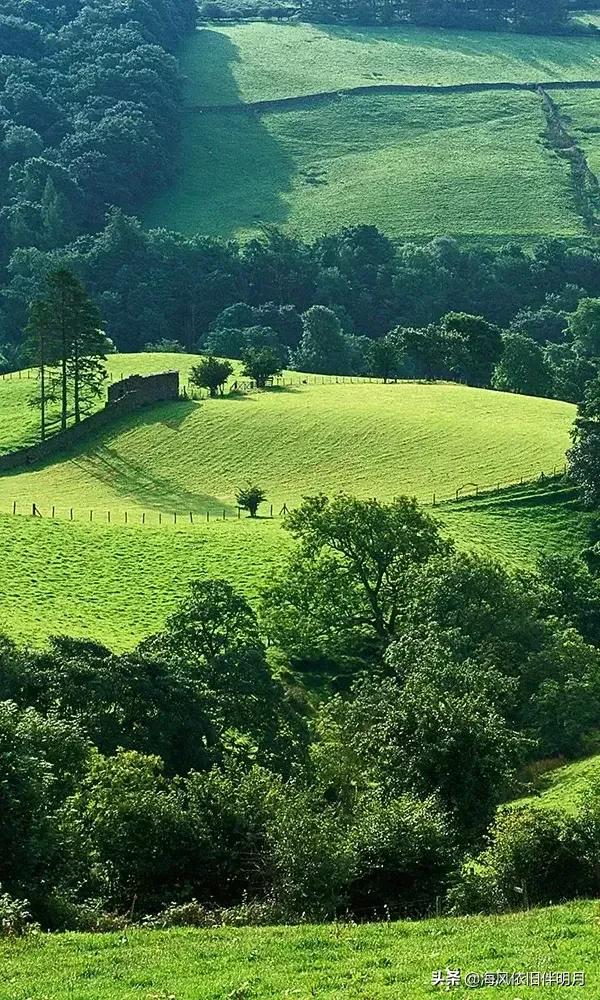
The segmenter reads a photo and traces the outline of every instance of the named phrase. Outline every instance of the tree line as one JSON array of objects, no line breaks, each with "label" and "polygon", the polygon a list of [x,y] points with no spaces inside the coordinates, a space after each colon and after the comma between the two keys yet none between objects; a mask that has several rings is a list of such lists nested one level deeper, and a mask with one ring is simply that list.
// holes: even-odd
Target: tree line
[{"label": "tree line", "polygon": [[593,30],[573,21],[570,16],[571,8],[567,0],[300,0],[295,4],[285,0],[274,0],[270,3],[259,0],[206,0],[200,7],[200,16],[208,20],[239,19],[258,16],[267,19],[290,17],[324,23],[336,22],[388,26],[406,23],[426,26],[475,30],[497,30],[532,33],[580,33]]},{"label": "tree line", "polygon": [[399,911],[428,912],[438,895],[453,912],[505,910],[519,904],[518,890],[525,879],[532,904],[596,892],[600,820],[599,791],[591,792],[571,820],[531,808],[498,813],[498,805],[528,789],[528,768],[543,757],[575,757],[585,751],[600,713],[600,584],[577,559],[547,557],[532,571],[510,571],[480,556],[458,552],[419,505],[404,497],[387,504],[344,497],[314,496],[289,515],[287,526],[296,544],[288,561],[254,607],[223,580],[197,581],[160,631],[129,652],[117,654],[94,642],[58,636],[41,652],[0,639],[0,913],[6,933],[28,912],[46,928],[103,929],[144,917],[150,925],[293,921]]},{"label": "tree line", "polygon": [[334,374],[377,374],[383,377],[448,378],[579,402],[586,382],[594,375],[600,344],[597,300],[600,295],[600,245],[592,237],[586,246],[570,246],[561,240],[543,239],[530,253],[512,243],[498,249],[460,247],[455,241],[441,237],[423,245],[395,243],[371,226],[350,227],[308,243],[272,229],[244,244],[201,237],[186,238],[164,230],[145,231],[138,222],[115,209],[102,232],[57,251],[19,250],[11,256],[9,285],[0,292],[0,315],[6,343],[0,348],[6,368],[19,366],[19,351],[31,301],[40,295],[49,273],[65,267],[81,280],[102,312],[102,328],[120,351],[138,351],[150,344],[232,358],[267,350],[280,367]]}]

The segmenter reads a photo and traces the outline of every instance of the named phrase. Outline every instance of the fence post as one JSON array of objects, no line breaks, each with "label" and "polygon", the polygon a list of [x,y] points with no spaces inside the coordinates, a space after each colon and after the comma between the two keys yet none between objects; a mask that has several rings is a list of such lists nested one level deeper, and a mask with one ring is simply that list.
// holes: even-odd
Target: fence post
[{"label": "fence post", "polygon": [[142,524],[145,524],[145,519],[146,515],[145,512],[146,511],[142,512]]},{"label": "fence post", "polygon": [[73,521],[73,508],[70,508],[70,520]]},{"label": "fence post", "polygon": [[55,506],[53,506],[52,509],[52,518],[56,517],[55,516]]},{"label": "fence post", "polygon": [[211,511],[207,510],[206,515],[206,519],[207,523],[209,523],[210,517],[210,512]]},{"label": "fence post", "polygon": [[108,511],[107,512],[107,523],[111,524],[111,514],[110,510]]},{"label": "fence post", "polygon": [[92,522],[93,518],[93,510],[90,510],[90,522]]},{"label": "fence post", "polygon": [[163,513],[159,512],[158,517],[158,522],[160,526],[162,523],[162,514]]},{"label": "fence post", "polygon": [[193,524],[193,513],[194,512],[190,511],[190,523]]},{"label": "fence post", "polygon": [[223,522],[226,518],[226,512],[224,508],[222,512],[222,516]]},{"label": "fence post", "polygon": [[238,505],[237,509],[237,513],[238,521],[241,517],[241,509]]},{"label": "fence post", "polygon": [[128,513],[126,510],[124,513],[124,519],[126,525],[128,522]]},{"label": "fence post", "polygon": [[270,517],[273,518],[273,506],[271,503],[270,508]]},{"label": "fence post", "polygon": [[174,521],[174,525],[178,524],[177,523],[177,514],[175,511],[173,514]]},{"label": "fence post", "polygon": [[13,514],[16,514],[17,506],[17,502],[15,501],[13,501]]}]

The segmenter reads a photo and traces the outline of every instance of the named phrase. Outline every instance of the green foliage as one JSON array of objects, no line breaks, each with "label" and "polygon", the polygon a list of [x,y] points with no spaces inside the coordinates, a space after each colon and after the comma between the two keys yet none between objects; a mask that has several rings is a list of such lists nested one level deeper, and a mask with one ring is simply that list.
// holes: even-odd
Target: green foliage
[{"label": "green foliage", "polygon": [[281,365],[276,351],[271,347],[246,347],[241,354],[243,365],[242,374],[254,380],[258,388],[264,388],[268,380],[281,374]]},{"label": "green foliage", "polygon": [[251,518],[256,518],[259,506],[266,501],[267,497],[263,488],[255,484],[249,484],[239,489],[236,493],[236,502],[239,508],[248,511]]},{"label": "green foliage", "polygon": [[550,393],[550,375],[542,349],[536,342],[527,337],[517,333],[506,333],[503,337],[503,346],[502,355],[492,374],[492,384],[494,388],[528,395],[545,396]]},{"label": "green foliage", "polygon": [[209,356],[191,369],[189,378],[192,385],[202,388],[208,388],[212,398],[214,398],[219,394],[223,397],[225,384],[233,371],[232,365],[227,361],[223,361],[218,359],[213,356]]}]

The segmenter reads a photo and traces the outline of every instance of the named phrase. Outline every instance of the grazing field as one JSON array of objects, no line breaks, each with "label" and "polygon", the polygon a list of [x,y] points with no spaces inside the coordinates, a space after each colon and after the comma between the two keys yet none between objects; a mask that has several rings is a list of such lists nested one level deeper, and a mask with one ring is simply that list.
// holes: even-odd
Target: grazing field
[{"label": "grazing field", "polygon": [[[55,462],[0,477],[0,538],[3,555],[0,594],[0,628],[19,638],[42,643],[52,632],[86,635],[122,650],[160,627],[194,577],[222,576],[254,598],[283,560],[290,543],[279,519],[237,520],[234,489],[250,478],[264,486],[276,516],[284,502],[291,506],[308,493],[345,491],[387,499],[405,492],[427,501],[476,482],[482,487],[535,476],[562,465],[574,408],[569,404],[449,385],[336,383],[303,385],[219,400],[162,404],[121,420],[112,429],[83,442]],[[435,507],[435,516],[457,543],[519,566],[530,566],[541,551],[580,551],[585,539],[585,518],[570,492],[523,489],[508,495]],[[115,375],[177,366],[185,373],[193,356],[122,355],[110,360]],[[27,517],[35,502],[43,517]],[[0,385],[28,387],[26,379]]]},{"label": "grazing field", "polygon": [[[124,934],[87,935],[74,933],[0,942],[5,1000],[68,1000],[169,1000],[264,1000],[318,997],[324,1000],[419,1000],[445,994],[444,988],[431,986],[433,971],[459,968],[464,977],[467,973],[585,971],[587,989],[576,988],[571,992],[595,995],[600,975],[600,937],[598,933],[598,902],[587,901],[498,917],[447,918],[422,921],[358,925],[346,924],[199,930],[144,931],[131,930]],[[563,991],[554,985],[481,989],[481,996],[505,995],[546,1000]],[[459,998],[473,995],[473,989],[463,985],[451,988],[451,995]]]},{"label": "grazing field", "polygon": [[[65,633],[102,642],[117,650],[130,649],[145,636],[161,628],[168,614],[174,610],[191,580],[201,578],[225,578],[253,601],[282,565],[293,543],[278,519],[216,521],[192,525],[182,519],[176,527],[134,524],[101,523],[102,512],[96,512],[96,522],[55,519],[0,515],[0,546],[3,556],[0,578],[0,630],[20,640],[42,645],[50,635]],[[584,519],[571,502],[563,502],[559,493],[554,500],[531,508],[525,500],[507,510],[500,501],[494,509],[485,503],[443,506],[432,511],[444,534],[451,536],[460,547],[500,560],[512,567],[531,567],[541,552],[576,553],[583,547]]]},{"label": "grazing field", "polygon": [[600,79],[600,46],[596,37],[548,37],[487,32],[416,28],[377,28],[298,24],[276,25],[257,21],[249,24],[202,28],[188,39],[180,54],[181,68],[186,80],[186,101],[192,105],[219,105],[336,91],[343,88],[382,84],[441,85],[490,82],[588,81]]},{"label": "grazing field", "polygon": [[0,511],[9,511],[14,501],[25,506],[35,502],[45,515],[53,505],[63,513],[73,506],[81,517],[90,509],[140,515],[142,511],[233,513],[236,487],[250,479],[261,483],[274,507],[296,504],[306,493],[348,491],[358,496],[375,496],[384,500],[405,492],[424,501],[453,493],[468,482],[486,486],[537,476],[563,465],[575,408],[569,403],[475,389],[452,384],[380,383],[305,385],[200,402],[184,401],[148,408],[118,421],[112,429],[86,439],[53,463],[0,477]]},{"label": "grazing field", "polygon": [[224,237],[246,237],[263,225],[274,224],[309,239],[347,225],[368,223],[397,238],[429,238],[442,233],[459,237],[501,237],[530,241],[545,235],[570,237],[583,235],[582,224],[574,209],[568,165],[544,146],[541,136],[546,124],[539,98],[531,92],[466,94],[350,96],[307,108],[249,115],[187,114],[179,176],[172,188],[147,207],[146,224],[171,227],[189,234],[197,232]]},{"label": "grazing field", "polygon": [[600,172],[600,90],[582,88],[574,90],[560,90],[553,92],[552,97],[558,105],[570,132],[575,138],[585,153],[591,170],[598,176]]}]

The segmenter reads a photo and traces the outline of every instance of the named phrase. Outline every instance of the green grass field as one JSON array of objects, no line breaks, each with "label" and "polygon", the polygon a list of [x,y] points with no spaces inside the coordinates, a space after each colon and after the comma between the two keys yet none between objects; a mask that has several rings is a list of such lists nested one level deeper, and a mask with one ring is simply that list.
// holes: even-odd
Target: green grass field
[{"label": "green grass field", "polygon": [[570,237],[583,235],[582,223],[574,211],[568,166],[542,144],[541,136],[546,124],[538,96],[526,92],[425,95],[352,96],[304,109],[272,112],[259,115],[187,114],[180,173],[174,186],[149,206],[144,219],[151,226],[167,225],[183,232],[245,237],[264,224],[275,224],[309,239],[345,225],[372,223],[388,234],[400,238],[430,238],[441,233],[464,238],[483,236],[530,241],[545,235]]},{"label": "green grass field", "polygon": [[553,96],[567,122],[570,133],[574,136],[586,155],[590,168],[596,175],[600,175],[600,90],[586,89],[582,88],[574,90],[560,90],[553,92]]},{"label": "green grass field", "polygon": [[[600,945],[598,902],[578,903],[498,917],[452,918],[377,924],[154,931],[131,930],[124,934],[87,935],[75,933],[0,942],[2,969],[1,1000],[197,1000],[373,1000],[417,1000],[446,995],[445,988],[431,985],[434,970],[460,969],[462,973],[584,971],[587,988],[562,989],[556,986],[482,987],[476,995],[549,1000],[560,994],[597,996],[600,989]],[[450,989],[451,997],[472,997],[474,990],[463,985]]]},{"label": "green grass field", "polygon": [[[223,576],[254,598],[284,557],[290,542],[278,519],[237,520],[234,490],[248,478],[260,481],[277,513],[284,502],[292,506],[308,493],[347,491],[384,500],[405,492],[430,502],[474,482],[483,487],[534,477],[562,466],[574,409],[570,404],[449,385],[316,383],[212,401],[172,403],[146,409],[82,443],[56,461],[0,477],[0,538],[4,557],[0,591],[0,627],[16,637],[40,643],[54,632],[90,636],[122,650],[160,627],[194,577]],[[457,543],[518,566],[530,566],[541,551],[578,551],[583,547],[586,520],[569,491],[540,493],[527,488],[507,494],[435,507],[435,516]],[[178,367],[186,373],[194,356],[122,355],[110,359],[114,376]],[[33,383],[19,379],[0,383],[0,387],[30,392]],[[8,425],[13,397],[0,395],[0,416]],[[35,502],[44,517],[26,517]]]},{"label": "green grass field", "polygon": [[558,401],[498,393],[451,384],[379,383],[304,385],[224,399],[168,403],[143,410],[116,423],[113,430],[94,435],[54,463],[4,475],[0,480],[0,512],[36,503],[45,515],[53,505],[63,514],[72,506],[81,517],[90,509],[115,513],[168,512],[232,512],[236,488],[248,479],[260,481],[274,506],[297,504],[302,496],[324,490],[387,499],[404,492],[425,501],[453,493],[468,482],[483,487],[533,477],[563,464],[575,407]]},{"label": "green grass field", "polygon": [[377,28],[255,22],[241,25],[202,28],[188,39],[180,55],[182,72],[187,79],[186,98],[189,105],[217,105],[335,91],[344,88],[379,84],[442,85],[488,82],[535,82],[557,80],[595,80],[600,78],[600,45],[595,37],[549,37],[487,32],[469,32],[411,27]]}]

